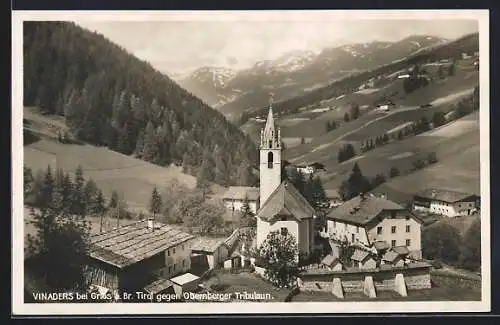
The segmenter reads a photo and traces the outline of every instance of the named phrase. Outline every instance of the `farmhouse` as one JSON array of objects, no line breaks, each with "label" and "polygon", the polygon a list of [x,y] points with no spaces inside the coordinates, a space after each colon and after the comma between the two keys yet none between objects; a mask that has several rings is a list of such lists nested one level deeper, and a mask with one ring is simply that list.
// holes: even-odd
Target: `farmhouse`
[{"label": "farmhouse", "polygon": [[415,194],[413,201],[413,207],[414,211],[421,211],[439,214],[445,216],[451,217],[469,215],[477,213],[479,207],[480,197],[474,194],[458,192],[457,191],[434,189],[429,188]]},{"label": "farmhouse", "polygon": [[421,259],[421,235],[422,221],[400,205],[387,199],[374,196],[370,196],[360,195],[344,203],[340,206],[330,212],[327,216],[327,233],[329,237],[336,241],[346,241],[353,245],[368,248],[374,250],[374,244],[377,242],[384,242],[393,247],[402,245],[408,247],[411,255],[417,259]]},{"label": "farmhouse", "polygon": [[225,238],[218,238],[204,237],[200,236],[192,240],[191,249],[191,263],[193,268],[195,264],[200,267],[206,267],[207,270],[212,269],[219,265],[221,265],[228,256],[228,248],[225,243]]},{"label": "farmhouse", "polygon": [[242,211],[245,200],[247,200],[251,211],[254,213],[257,211],[259,202],[259,188],[256,187],[232,186],[230,186],[223,196],[222,200],[227,208],[234,211]]},{"label": "farmhouse", "polygon": [[326,197],[329,202],[330,207],[336,207],[342,204],[342,199],[338,191],[339,190],[333,189],[327,189],[329,190],[325,190]]},{"label": "farmhouse", "polygon": [[145,220],[123,226],[108,232],[98,234],[91,236],[85,275],[88,284],[106,291],[117,292],[141,290],[148,285],[162,278],[168,279],[173,276],[185,272],[190,269],[190,242],[193,236],[163,224],[149,220]]},{"label": "farmhouse", "polygon": [[308,202],[292,184],[286,180],[281,182],[281,143],[280,130],[275,128],[272,110],[270,106],[267,122],[264,129],[261,130],[260,154],[260,208],[257,213],[257,232],[256,236],[257,240],[256,244],[259,248],[267,237],[270,232],[278,231],[282,234],[291,233],[297,242],[299,251],[308,256],[312,251],[314,246],[314,227],[313,220],[315,215],[315,211]]}]

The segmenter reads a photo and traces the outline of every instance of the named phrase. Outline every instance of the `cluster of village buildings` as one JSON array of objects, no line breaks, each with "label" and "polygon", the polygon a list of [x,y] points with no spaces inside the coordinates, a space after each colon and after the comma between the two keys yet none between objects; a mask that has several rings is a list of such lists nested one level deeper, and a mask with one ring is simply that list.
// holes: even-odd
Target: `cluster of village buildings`
[{"label": "cluster of village buildings", "polygon": [[[422,221],[415,212],[435,213],[450,217],[475,214],[479,206],[479,196],[436,189],[426,190],[415,194],[412,211],[390,200],[383,195],[363,194],[343,203],[337,192],[328,190],[327,195],[332,207],[320,232],[316,231],[317,213],[291,182],[281,179],[281,142],[279,129],[275,127],[271,108],[266,123],[261,133],[260,152],[260,187],[231,187],[223,197],[226,208],[235,211],[242,210],[245,200],[257,219],[255,240],[248,246],[260,247],[271,231],[278,231],[281,235],[292,234],[301,253],[307,256],[313,254],[317,246],[317,237],[323,237],[331,245],[331,253],[322,259],[321,267],[334,271],[344,270],[339,254],[340,243],[348,243],[356,248],[351,258],[351,267],[362,269],[371,269],[387,267],[399,267],[422,258],[421,237]],[[152,220],[144,220],[92,236],[87,275],[89,284],[101,291],[142,290],[149,293],[178,292],[197,289],[202,276],[216,267],[230,268],[243,266],[250,261],[245,258],[238,231],[227,238],[213,238],[188,234],[170,225],[162,224]],[[311,166],[298,166],[301,170],[311,174],[321,167],[316,164]]]}]

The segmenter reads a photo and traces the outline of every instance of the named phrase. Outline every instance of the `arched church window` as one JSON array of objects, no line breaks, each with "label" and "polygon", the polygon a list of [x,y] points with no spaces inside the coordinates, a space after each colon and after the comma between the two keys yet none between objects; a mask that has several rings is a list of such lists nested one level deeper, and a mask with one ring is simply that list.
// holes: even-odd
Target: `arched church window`
[{"label": "arched church window", "polygon": [[268,154],[268,168],[273,168],[273,154],[274,153],[270,152]]},{"label": "arched church window", "polygon": [[272,140],[270,140],[268,141],[269,145],[268,144],[269,148],[272,148]]}]

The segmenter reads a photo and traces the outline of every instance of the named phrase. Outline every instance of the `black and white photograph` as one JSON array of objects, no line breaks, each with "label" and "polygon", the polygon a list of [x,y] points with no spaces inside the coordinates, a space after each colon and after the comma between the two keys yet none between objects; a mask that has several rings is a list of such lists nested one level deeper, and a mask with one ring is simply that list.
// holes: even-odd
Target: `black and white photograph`
[{"label": "black and white photograph", "polygon": [[107,314],[219,314],[418,312],[478,312],[490,310],[489,93],[489,16],[486,10],[296,11],[13,12],[12,118],[13,204],[12,217],[13,313],[18,315]]}]

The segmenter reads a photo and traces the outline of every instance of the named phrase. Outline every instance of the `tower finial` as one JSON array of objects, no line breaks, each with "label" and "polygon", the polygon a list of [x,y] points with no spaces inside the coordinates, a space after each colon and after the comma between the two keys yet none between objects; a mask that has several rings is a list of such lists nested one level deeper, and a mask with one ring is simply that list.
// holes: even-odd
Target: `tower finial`
[{"label": "tower finial", "polygon": [[274,98],[274,93],[270,93],[269,104],[270,109],[272,106],[272,105]]}]

